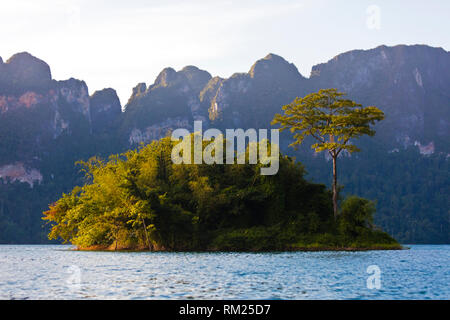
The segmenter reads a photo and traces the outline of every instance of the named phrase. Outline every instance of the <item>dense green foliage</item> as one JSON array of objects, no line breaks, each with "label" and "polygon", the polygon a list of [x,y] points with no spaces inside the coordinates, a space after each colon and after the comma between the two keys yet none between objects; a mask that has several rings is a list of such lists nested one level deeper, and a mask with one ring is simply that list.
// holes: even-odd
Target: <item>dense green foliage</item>
[{"label": "dense green foliage", "polygon": [[85,169],[87,181],[83,187],[77,187],[50,206],[44,218],[54,224],[48,237],[55,239],[59,237],[82,248],[115,249],[184,250],[286,250],[300,248],[383,247],[396,247],[398,243],[384,232],[374,230],[370,223],[373,212],[369,201],[357,198],[348,198],[351,203],[342,205],[347,210],[338,221],[334,221],[330,191],[323,185],[311,183],[304,179],[304,167],[287,156],[281,156],[279,173],[272,176],[260,175],[260,164],[200,165],[172,164],[171,153],[174,143],[167,137],[139,149],[112,156],[106,162],[96,157],[81,163]]},{"label": "dense green foliage", "polygon": [[[365,151],[356,156],[340,158],[340,184],[346,186],[339,192],[342,196],[355,194],[375,201],[377,210],[373,222],[402,243],[450,243],[450,220],[441,211],[449,207],[450,162],[442,155],[421,156],[415,147],[387,154],[381,146],[364,144]],[[47,243],[48,225],[43,224],[38,213],[44,211],[48,204],[57,200],[63,192],[70,192],[74,186],[83,184],[83,176],[73,164],[78,159],[87,159],[94,153],[104,157],[118,148],[111,147],[109,151],[97,153],[106,143],[97,145],[95,152],[82,148],[82,141],[78,139],[79,148],[67,148],[66,141],[61,140],[59,148],[43,158],[46,165],[41,169],[45,182],[32,188],[26,183],[17,182],[6,184],[0,183],[0,243]],[[306,166],[308,179],[329,185],[332,180],[332,173],[325,157],[313,157],[306,147],[297,151],[282,148]]]}]

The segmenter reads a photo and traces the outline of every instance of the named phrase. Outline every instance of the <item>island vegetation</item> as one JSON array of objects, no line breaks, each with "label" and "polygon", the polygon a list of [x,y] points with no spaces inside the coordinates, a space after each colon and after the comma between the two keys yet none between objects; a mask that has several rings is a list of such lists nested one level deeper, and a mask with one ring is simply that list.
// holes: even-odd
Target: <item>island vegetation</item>
[{"label": "island vegetation", "polygon": [[[318,142],[311,147],[317,152],[327,150],[333,160],[333,187],[331,193],[324,185],[306,181],[304,166],[292,158],[279,154],[279,171],[274,175],[261,175],[260,170],[264,163],[250,164],[250,149],[264,147],[270,153],[275,152],[268,140],[249,144],[245,153],[245,161],[221,162],[210,164],[176,163],[172,162],[172,153],[179,141],[167,137],[119,155],[113,155],[106,161],[95,157],[79,163],[85,172],[86,182],[83,187],[77,187],[50,206],[43,219],[53,224],[48,239],[60,238],[75,245],[80,249],[174,251],[240,251],[400,249],[398,242],[373,225],[374,202],[351,195],[342,201],[340,213],[338,207],[336,160],[341,151],[353,152],[360,150],[349,143],[350,139],[375,133],[371,126],[376,121],[383,119],[384,115],[377,107],[366,107],[342,98],[344,94],[328,88],[296,100],[283,108],[285,115],[276,115],[273,123],[295,132],[293,146],[301,144],[307,135],[314,137]],[[210,143],[226,148],[229,141],[221,139]],[[208,147],[208,141],[203,141],[203,150]],[[194,139],[195,133],[182,139]],[[240,156],[235,152],[235,160]]]},{"label": "island vegetation", "polygon": [[219,251],[341,250],[400,249],[400,245],[390,236],[373,225],[374,204],[369,200],[351,196],[343,200],[339,216],[335,219],[333,212],[332,194],[325,185],[308,182],[304,178],[305,170],[302,164],[287,156],[280,155],[280,164],[278,174],[271,176],[260,175],[260,168],[263,164],[173,164],[171,160],[171,151],[176,143],[168,137],[123,154],[110,156],[107,162],[96,157],[80,163],[85,171],[87,183],[65,194],[44,213],[44,219],[53,224],[49,236],[50,240],[60,238],[75,245],[82,250]]}]

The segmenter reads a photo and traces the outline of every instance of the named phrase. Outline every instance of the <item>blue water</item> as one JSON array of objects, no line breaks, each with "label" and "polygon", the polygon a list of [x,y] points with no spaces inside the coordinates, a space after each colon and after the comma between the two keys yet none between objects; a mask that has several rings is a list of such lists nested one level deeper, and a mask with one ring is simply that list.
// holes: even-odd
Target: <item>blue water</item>
[{"label": "blue water", "polygon": [[[71,246],[53,245],[0,245],[0,299],[450,299],[450,245],[410,245],[411,250],[393,251],[346,252],[229,253],[168,253],[84,252],[70,250]],[[377,266],[381,272],[378,278],[379,288],[368,289],[368,277],[377,275],[367,273],[367,268],[372,265]],[[377,282],[369,281],[369,286]]]}]

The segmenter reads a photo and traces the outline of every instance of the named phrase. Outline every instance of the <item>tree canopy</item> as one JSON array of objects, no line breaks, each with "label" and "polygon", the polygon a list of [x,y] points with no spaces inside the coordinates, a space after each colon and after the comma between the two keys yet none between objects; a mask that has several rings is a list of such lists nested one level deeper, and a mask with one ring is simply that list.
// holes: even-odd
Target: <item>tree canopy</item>
[{"label": "tree canopy", "polygon": [[372,230],[370,226],[366,226],[351,234],[343,233],[333,218],[331,195],[324,185],[311,183],[304,179],[305,170],[301,164],[286,156],[280,156],[280,168],[277,175],[265,176],[260,174],[260,168],[264,164],[232,164],[228,165],[186,164],[174,164],[169,160],[174,143],[168,137],[123,154],[111,156],[108,161],[93,158],[86,162],[81,162],[86,174],[86,184],[65,194],[44,213],[44,219],[53,224],[48,238],[60,238],[84,249],[194,250],[288,250],[297,248],[344,247],[398,246],[397,242],[383,232]]},{"label": "tree canopy", "polygon": [[290,104],[283,106],[284,114],[276,114],[271,124],[279,124],[282,130],[289,129],[294,135],[294,142],[290,145],[295,147],[301,144],[308,135],[312,137],[317,141],[311,146],[316,152],[327,151],[333,161],[333,200],[334,214],[336,219],[338,213],[337,202],[337,167],[336,163],[338,155],[344,150],[350,153],[360,151],[355,145],[350,143],[351,139],[355,139],[361,136],[366,135],[372,136],[376,133],[371,126],[376,122],[384,119],[384,113],[376,107],[372,106],[365,107],[351,100],[342,98],[346,94],[333,89],[322,89],[315,93],[312,93],[302,98],[297,98]]}]

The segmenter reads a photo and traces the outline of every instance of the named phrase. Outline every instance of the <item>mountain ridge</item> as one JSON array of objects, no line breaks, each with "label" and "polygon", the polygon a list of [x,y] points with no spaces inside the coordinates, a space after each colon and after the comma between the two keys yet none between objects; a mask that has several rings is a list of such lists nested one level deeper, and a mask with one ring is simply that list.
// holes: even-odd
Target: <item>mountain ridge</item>
[{"label": "mountain ridge", "polygon": [[[391,47],[382,45],[372,49],[347,51],[313,67],[309,78],[303,77],[294,64],[275,54],[271,53],[256,61],[247,72],[234,74],[228,78],[213,77],[209,72],[189,65],[177,71],[170,67],[163,69],[152,84],[139,83],[134,87],[127,103],[122,107],[114,89],[107,88],[90,93],[86,82],[76,79],[58,80],[52,79],[50,67],[43,61],[26,52],[13,55],[6,63],[0,60],[0,242],[19,241],[14,230],[20,230],[36,242],[43,241],[38,216],[46,206],[64,192],[81,183],[83,177],[73,165],[75,161],[95,155],[103,157],[126,150],[165,136],[169,132],[179,127],[192,129],[193,120],[203,120],[204,127],[231,128],[268,128],[275,113],[281,112],[281,106],[290,102],[295,98],[323,88],[335,87],[348,93],[348,97],[366,105],[374,105],[386,112],[386,120],[377,126],[377,134],[373,139],[361,139],[363,153],[342,160],[343,175],[347,190],[374,199],[381,198],[381,206],[376,221],[397,238],[406,241],[425,241],[427,235],[417,236],[429,231],[432,241],[449,242],[448,235],[432,232],[439,229],[448,230],[449,222],[445,210],[445,196],[449,191],[447,167],[450,151],[448,142],[450,99],[450,53],[441,48],[419,45],[410,46],[400,45]],[[287,147],[292,138],[284,132],[281,136],[281,147],[306,165],[312,177],[322,182],[328,182],[327,157],[315,155],[307,146],[296,152]],[[394,182],[392,175],[398,161],[403,161],[422,174],[411,178],[408,172],[399,173],[399,178]],[[401,200],[390,204],[384,186],[374,186],[390,182],[401,189]],[[412,196],[420,202],[430,202],[430,207],[420,209],[411,207],[408,202]],[[365,188],[360,187],[373,179],[366,176],[375,170],[380,178]],[[28,204],[19,203],[25,194],[34,199]],[[375,161],[375,157],[388,164],[381,168]],[[426,170],[425,163],[433,163],[434,171]],[[22,210],[23,218],[14,217],[17,210]],[[421,228],[413,232],[415,222]],[[427,201],[431,194],[437,199]],[[403,221],[404,215],[412,217]],[[352,171],[361,172],[357,177]]]}]

